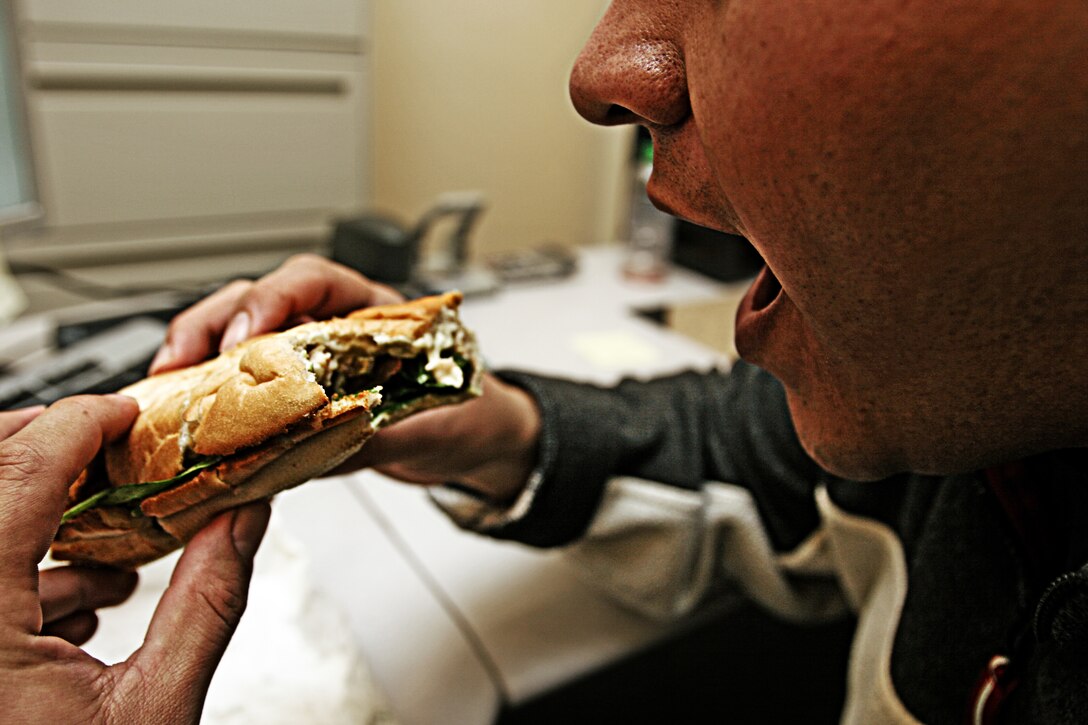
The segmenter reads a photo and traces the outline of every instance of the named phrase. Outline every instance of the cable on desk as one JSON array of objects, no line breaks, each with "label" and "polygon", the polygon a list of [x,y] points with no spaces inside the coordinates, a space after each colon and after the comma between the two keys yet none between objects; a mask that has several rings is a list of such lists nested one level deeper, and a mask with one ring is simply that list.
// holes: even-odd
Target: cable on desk
[{"label": "cable on desk", "polygon": [[429,591],[433,595],[461,633],[476,656],[499,693],[503,704],[509,704],[511,700],[510,694],[499,668],[476,631],[472,627],[467,618],[441,587],[438,582],[370,496],[360,486],[349,483],[347,486],[351,494],[373,517],[394,547],[398,550]]}]

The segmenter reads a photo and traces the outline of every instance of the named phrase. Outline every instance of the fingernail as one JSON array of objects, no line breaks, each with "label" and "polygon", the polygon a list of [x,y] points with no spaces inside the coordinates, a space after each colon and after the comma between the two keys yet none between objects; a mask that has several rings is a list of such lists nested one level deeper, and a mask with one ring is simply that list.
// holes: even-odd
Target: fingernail
[{"label": "fingernail", "polygon": [[242,507],[236,511],[232,527],[232,538],[235,549],[242,558],[248,561],[253,558],[261,542],[270,518],[271,508],[267,502],[261,502]]},{"label": "fingernail", "polygon": [[245,311],[241,311],[234,316],[229,323],[224,333],[220,346],[220,351],[227,351],[246,339],[249,335],[251,321],[249,313]]},{"label": "fingernail", "polygon": [[157,352],[149,366],[149,373],[154,374],[161,368],[171,363],[175,357],[174,351],[171,344],[168,342],[163,344]]}]

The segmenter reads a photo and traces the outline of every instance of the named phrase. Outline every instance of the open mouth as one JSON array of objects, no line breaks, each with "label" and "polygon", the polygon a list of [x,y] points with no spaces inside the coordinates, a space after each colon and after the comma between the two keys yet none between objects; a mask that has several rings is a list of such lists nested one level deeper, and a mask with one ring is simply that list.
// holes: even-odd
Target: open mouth
[{"label": "open mouth", "polygon": [[765,266],[747,292],[738,309],[735,331],[735,343],[742,357],[759,364],[767,351],[768,339],[782,323],[787,299],[779,280],[769,267]]},{"label": "open mouth", "polygon": [[750,312],[758,312],[770,306],[779,296],[782,292],[781,283],[766,264],[753,284],[750,293]]}]

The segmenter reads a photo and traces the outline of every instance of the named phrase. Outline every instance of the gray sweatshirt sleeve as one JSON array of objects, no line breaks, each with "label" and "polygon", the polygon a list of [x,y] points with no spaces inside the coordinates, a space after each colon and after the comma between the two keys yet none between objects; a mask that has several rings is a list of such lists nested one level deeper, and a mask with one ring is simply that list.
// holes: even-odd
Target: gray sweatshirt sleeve
[{"label": "gray sweatshirt sleeve", "polygon": [[708,481],[727,481],[748,489],[775,551],[792,550],[815,529],[819,521],[812,493],[821,472],[800,447],[792,426],[780,384],[766,372],[740,361],[730,372],[699,373],[689,372],[648,381],[627,380],[608,388],[510,371],[501,373],[501,377],[528,390],[537,400],[543,417],[538,468],[525,495],[510,509],[499,513],[481,504],[474,505],[463,492],[436,490],[435,500],[462,524],[492,536],[538,546],[563,546],[581,537],[593,519],[609,481],[621,476],[644,479],[696,492]]}]

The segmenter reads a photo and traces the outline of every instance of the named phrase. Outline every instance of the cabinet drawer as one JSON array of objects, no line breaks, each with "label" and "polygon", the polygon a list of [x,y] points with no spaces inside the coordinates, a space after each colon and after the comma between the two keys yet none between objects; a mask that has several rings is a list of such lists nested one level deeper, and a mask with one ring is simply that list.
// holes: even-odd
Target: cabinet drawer
[{"label": "cabinet drawer", "polygon": [[[41,227],[5,240],[9,260],[29,277],[51,268],[74,270],[103,285],[195,283],[260,272],[290,253],[321,248],[331,219],[366,206],[368,195],[368,117],[369,69],[366,42],[368,15],[366,0],[256,0],[233,2],[218,0],[17,0],[39,176],[46,217]],[[68,304],[40,285],[37,307]]]},{"label": "cabinet drawer", "polygon": [[262,0],[258,2],[241,2],[217,0],[81,0],[21,0],[21,16],[32,25],[37,37],[77,41],[85,37],[102,42],[124,42],[125,33],[137,33],[147,38],[149,29],[158,29],[158,37],[163,43],[168,39],[200,38],[199,44],[213,44],[221,42],[237,47],[237,37],[265,35],[270,39],[285,35],[341,38],[350,43],[365,33],[365,15],[360,0]]},{"label": "cabinet drawer", "polygon": [[307,71],[88,64],[39,63],[32,66],[43,177],[50,227],[312,209],[341,209],[360,205],[363,150],[361,129],[362,101],[359,74],[334,71]]}]

